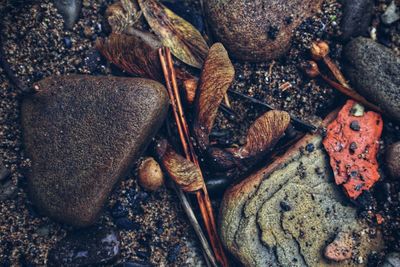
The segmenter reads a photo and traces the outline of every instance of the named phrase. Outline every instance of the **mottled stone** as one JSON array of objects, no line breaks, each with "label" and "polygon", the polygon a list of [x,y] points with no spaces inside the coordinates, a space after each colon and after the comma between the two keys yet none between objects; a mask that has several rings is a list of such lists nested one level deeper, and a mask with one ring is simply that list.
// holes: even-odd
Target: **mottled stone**
[{"label": "mottled stone", "polygon": [[120,243],[119,238],[113,229],[99,228],[90,228],[88,229],[82,230],[69,234],[55,245],[50,251],[48,257],[48,262],[49,266],[97,266],[115,261],[118,257],[120,253]]},{"label": "mottled stone", "polygon": [[241,60],[260,62],[280,57],[287,51],[290,45],[294,29],[300,25],[304,20],[314,14],[314,12],[320,8],[321,0],[294,0],[290,1],[284,0],[257,0],[251,1],[235,0],[231,1],[223,0],[207,0],[205,4],[206,15],[211,27],[210,27],[216,37],[227,49],[231,57]]},{"label": "mottled stone", "polygon": [[396,142],[387,148],[385,157],[386,163],[385,165],[388,171],[390,176],[395,179],[400,177],[400,142]]},{"label": "mottled stone", "polygon": [[400,123],[400,57],[396,56],[392,50],[368,38],[358,37],[347,44],[344,49],[344,66],[345,76],[349,78],[351,85],[363,96],[375,104],[381,107],[385,114]]},{"label": "mottled stone", "polygon": [[[325,248],[338,232],[348,232],[354,237],[354,247],[351,259],[341,262],[342,266],[358,266],[357,261],[362,260],[366,263],[368,254],[375,249],[380,249],[382,245],[381,234],[373,239],[367,235],[368,226],[357,219],[357,211],[349,202],[334,181],[333,176],[326,153],[321,144],[322,138],[318,133],[303,138],[284,155],[268,166],[255,173],[227,191],[221,204],[220,217],[220,231],[222,241],[228,250],[234,255],[246,266],[302,266],[329,266],[337,264],[324,258],[323,253]],[[314,145],[314,151],[305,151],[305,147],[310,144]]]},{"label": "mottled stone", "polygon": [[342,37],[345,41],[353,37],[357,37],[367,33],[371,22],[374,9],[374,0],[343,0],[343,14],[341,24]]},{"label": "mottled stone", "polygon": [[21,115],[24,141],[27,155],[32,161],[31,171],[27,175],[30,196],[41,212],[59,221],[76,226],[87,226],[94,222],[115,184],[127,171],[144,150],[161,125],[167,113],[168,101],[164,86],[154,81],[136,78],[100,77],[77,75],[46,78],[38,83],[40,92],[24,100]]}]

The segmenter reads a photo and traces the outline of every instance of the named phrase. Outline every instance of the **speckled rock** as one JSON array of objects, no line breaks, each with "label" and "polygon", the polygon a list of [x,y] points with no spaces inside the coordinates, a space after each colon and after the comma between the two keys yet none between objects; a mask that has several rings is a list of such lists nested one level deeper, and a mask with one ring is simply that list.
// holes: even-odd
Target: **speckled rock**
[{"label": "speckled rock", "polygon": [[[357,213],[334,182],[333,177],[326,154],[321,145],[322,137],[316,134],[306,136],[290,149],[287,153],[267,167],[260,170],[226,192],[221,205],[220,216],[220,230],[222,241],[229,251],[233,254],[246,266],[300,266],[358,266],[359,259],[366,262],[367,256],[372,250],[379,249],[382,244],[381,236],[371,240],[367,233],[369,227],[357,219]],[[324,249],[339,232],[347,232],[354,236],[354,247],[351,259],[338,263],[327,261],[323,255]],[[304,149],[308,144],[313,144],[315,149],[310,152]]]},{"label": "speckled rock", "polygon": [[81,10],[82,2],[81,0],[53,0],[56,7],[58,11],[62,16],[64,20],[64,25],[66,29],[72,29],[72,28],[78,19]]},{"label": "speckled rock", "polygon": [[343,14],[341,22],[342,39],[347,40],[353,37],[357,37],[367,33],[369,27],[371,22],[374,9],[374,0],[343,0]]},{"label": "speckled rock", "polygon": [[391,177],[397,179],[395,178],[400,178],[400,142],[396,142],[387,148],[385,157],[386,163],[385,165]]},{"label": "speckled rock", "polygon": [[23,101],[21,116],[24,141],[27,154],[32,161],[31,171],[27,175],[30,195],[34,202],[43,213],[59,221],[76,226],[86,226],[92,224],[96,219],[114,185],[135,161],[162,124],[167,112],[168,100],[164,87],[157,82],[145,79],[133,78],[101,77],[75,75],[71,76],[51,77],[38,82],[40,92]]},{"label": "speckled rock", "polygon": [[205,9],[208,20],[211,25],[211,29],[218,40],[224,44],[228,51],[230,56],[237,59],[255,62],[260,62],[280,57],[287,51],[290,45],[294,29],[302,23],[307,18],[320,8],[321,0],[294,0],[290,1],[284,0],[256,0],[252,1],[236,0],[231,1],[223,0],[207,0],[205,3]]},{"label": "speckled rock", "polygon": [[55,266],[59,267],[64,266],[98,266],[101,264],[111,263],[117,259],[120,253],[120,242],[118,236],[112,229],[100,228],[91,228],[82,230],[69,234],[55,245],[50,251],[48,257],[48,262],[49,266]]},{"label": "speckled rock", "polygon": [[400,57],[398,57],[389,49],[379,44],[368,38],[358,37],[347,44],[344,49],[344,68],[346,77],[348,77],[353,87],[362,95],[372,102],[381,107],[385,114],[400,123]]}]

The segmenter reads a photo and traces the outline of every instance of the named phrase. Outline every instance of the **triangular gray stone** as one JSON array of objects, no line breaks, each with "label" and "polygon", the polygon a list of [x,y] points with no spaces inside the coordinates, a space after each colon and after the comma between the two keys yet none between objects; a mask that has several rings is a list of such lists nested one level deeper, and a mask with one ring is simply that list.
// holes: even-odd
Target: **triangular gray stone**
[{"label": "triangular gray stone", "polygon": [[56,220],[76,226],[87,226],[94,222],[117,181],[123,176],[145,148],[162,124],[168,110],[168,99],[165,88],[157,82],[145,79],[133,78],[101,77],[74,75],[72,76],[51,77],[38,82],[40,92],[25,100],[22,105],[22,123],[26,153],[32,161],[31,171],[27,174],[29,191],[34,202],[42,212]]}]

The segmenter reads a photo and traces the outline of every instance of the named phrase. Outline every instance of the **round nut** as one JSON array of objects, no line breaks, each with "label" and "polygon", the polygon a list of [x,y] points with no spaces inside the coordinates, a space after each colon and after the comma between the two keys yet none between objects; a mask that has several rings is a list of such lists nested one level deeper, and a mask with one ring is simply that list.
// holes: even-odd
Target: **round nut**
[{"label": "round nut", "polygon": [[155,191],[159,189],[164,183],[164,175],[159,164],[151,157],[147,157],[149,158],[144,159],[140,165],[138,171],[138,181],[141,186],[145,189],[151,191]]}]

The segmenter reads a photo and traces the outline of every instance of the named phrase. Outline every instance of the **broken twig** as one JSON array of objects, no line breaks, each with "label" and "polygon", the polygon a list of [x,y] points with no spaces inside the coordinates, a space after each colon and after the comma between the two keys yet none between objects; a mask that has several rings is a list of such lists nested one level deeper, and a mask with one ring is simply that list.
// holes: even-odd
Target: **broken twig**
[{"label": "broken twig", "polygon": [[[169,96],[173,107],[173,111],[185,157],[199,167],[199,163],[192,144],[187,123],[184,115],[176,80],[175,70],[173,65],[171,53],[168,48],[159,48],[159,54],[161,63]],[[211,243],[211,246],[214,252],[217,262],[224,267],[229,265],[226,257],[217,231],[216,224],[211,204],[201,171],[200,172],[202,184],[201,189],[195,192],[196,196],[207,232]]]},{"label": "broken twig", "polygon": [[[274,110],[275,108],[268,104],[264,102],[254,98],[238,92],[232,90],[228,90],[228,92],[235,95],[245,99],[253,103],[264,107],[268,109],[269,110]],[[297,118],[292,115],[290,115],[291,120],[293,124],[294,125],[298,128],[303,130],[310,131],[314,131],[318,128],[317,127],[311,124],[305,122]]]}]

